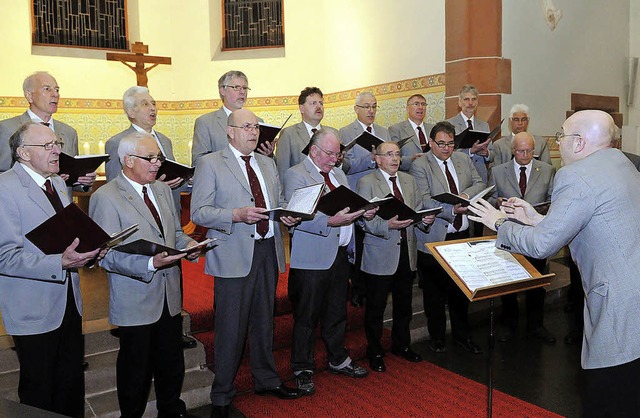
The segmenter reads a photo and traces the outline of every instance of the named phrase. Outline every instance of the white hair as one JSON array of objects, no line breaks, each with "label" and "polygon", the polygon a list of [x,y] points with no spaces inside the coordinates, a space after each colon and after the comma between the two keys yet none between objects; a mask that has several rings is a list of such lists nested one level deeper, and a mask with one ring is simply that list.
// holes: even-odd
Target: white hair
[{"label": "white hair", "polygon": [[510,118],[511,116],[512,118],[515,113],[524,113],[528,115],[529,115],[529,108],[527,105],[523,104],[517,104],[513,105],[510,111]]},{"label": "white hair", "polygon": [[149,93],[148,88],[140,86],[133,86],[126,90],[123,96],[123,108],[125,113],[129,110],[134,108],[136,104],[134,95]]},{"label": "white hair", "polygon": [[141,140],[148,137],[153,138],[150,134],[146,133],[136,132],[128,135],[121,139],[119,143],[118,150],[118,156],[123,167],[125,164],[124,160],[125,156],[135,154],[138,145]]}]

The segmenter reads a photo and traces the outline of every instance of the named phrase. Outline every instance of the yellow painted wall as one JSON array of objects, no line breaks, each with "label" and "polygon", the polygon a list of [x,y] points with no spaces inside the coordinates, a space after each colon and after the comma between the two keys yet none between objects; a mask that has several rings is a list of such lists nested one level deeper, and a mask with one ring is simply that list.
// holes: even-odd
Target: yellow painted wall
[{"label": "yellow painted wall", "polygon": [[[374,91],[380,105],[377,122],[385,126],[405,119],[405,98],[414,93],[426,93],[429,104],[428,120],[432,122],[444,118],[444,0],[284,0],[286,48],[221,52],[221,0],[129,0],[130,41],[142,41],[149,45],[150,55],[171,56],[172,66],[158,66],[149,73],[149,87],[159,106],[158,130],[172,138],[177,160],[190,163],[190,143],[195,117],[220,107],[216,83],[221,74],[231,69],[240,69],[248,75],[252,89],[247,105],[268,123],[280,124],[293,112],[289,125],[300,121],[296,99],[301,89],[310,85],[320,86],[325,94],[326,112],[324,123],[338,128],[354,121],[353,99],[362,90]],[[3,58],[0,82],[0,120],[23,113],[27,105],[22,96],[22,82],[25,76],[37,70],[46,70],[55,76],[61,88],[62,98],[57,118],[75,127],[79,132],[81,154],[87,149],[92,153],[100,152],[102,143],[129,125],[122,111],[121,94],[136,82],[134,73],[122,64],[105,60],[105,52],[70,48],[32,47],[29,0],[0,0],[0,54]]]}]

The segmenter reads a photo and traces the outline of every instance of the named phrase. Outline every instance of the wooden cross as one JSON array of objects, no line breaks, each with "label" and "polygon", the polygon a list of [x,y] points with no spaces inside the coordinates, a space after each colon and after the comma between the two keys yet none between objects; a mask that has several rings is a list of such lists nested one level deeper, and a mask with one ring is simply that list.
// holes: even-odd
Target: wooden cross
[{"label": "wooden cross", "polygon": [[[136,42],[131,45],[132,54],[122,53],[106,53],[106,59],[108,60],[121,62],[135,72],[137,77],[137,85],[147,87],[148,81],[147,72],[154,68],[160,64],[171,64],[171,57],[150,56],[144,54],[148,53],[148,45],[146,45],[141,42]],[[148,67],[145,67],[145,63],[154,64]],[[133,65],[129,64],[129,62],[136,63]]]}]

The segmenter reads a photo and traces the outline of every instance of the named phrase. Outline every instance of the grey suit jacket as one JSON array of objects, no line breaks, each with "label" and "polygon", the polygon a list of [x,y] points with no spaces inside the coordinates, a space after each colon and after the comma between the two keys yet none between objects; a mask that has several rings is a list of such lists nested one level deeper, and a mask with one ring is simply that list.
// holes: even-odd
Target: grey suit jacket
[{"label": "grey suit jacket", "polygon": [[290,168],[302,162],[307,156],[301,152],[309,143],[310,136],[303,121],[283,129],[280,134],[277,144],[275,155],[278,170],[281,181],[284,181],[286,171]]},{"label": "grey suit jacket", "polygon": [[[371,161],[371,150],[367,150],[358,145],[355,145],[346,152],[341,168],[347,175],[349,185],[352,190],[356,189],[358,180],[376,168],[376,163]],[[339,130],[340,140],[342,144],[347,144],[362,134],[364,130],[359,122],[357,120]],[[385,141],[389,140],[389,134],[386,128],[374,123],[373,126],[374,134]]]},{"label": "grey suit jacket", "polygon": [[[217,248],[207,252],[205,272],[216,277],[239,278],[247,276],[251,270],[253,255],[255,226],[240,222],[235,224],[232,220],[233,209],[248,206],[254,206],[253,196],[249,185],[229,145],[219,151],[202,157],[198,163],[194,177],[191,204],[191,218],[194,223],[208,228],[207,237],[217,238]],[[284,203],[279,177],[273,159],[260,154],[254,153],[265,181],[270,207],[275,208]],[[277,223],[274,227],[275,244],[279,270],[283,272],[285,268],[285,259],[281,231]]]},{"label": "grey suit jacket", "polygon": [[[361,270],[367,273],[377,275],[391,275],[396,272],[400,257],[401,231],[388,228],[388,222],[377,216],[370,221],[361,222],[365,234]],[[380,170],[376,170],[360,179],[357,185],[357,193],[368,200],[377,197],[381,198],[393,193],[386,180]],[[398,171],[397,177],[405,204],[415,210],[422,210],[422,197],[419,193],[414,178],[408,174]],[[406,227],[410,269],[415,271],[417,263],[417,253],[415,231],[415,226]]]},{"label": "grey suit jacket", "polygon": [[[18,129],[21,126],[27,122],[31,121],[30,115],[26,112],[15,117],[0,121],[0,173],[11,169],[12,162],[11,151],[9,145],[9,139]],[[54,120],[54,127],[57,138],[64,143],[62,152],[72,156],[78,155],[78,138],[76,130],[70,126],[58,120]]]},{"label": "grey suit jacket", "polygon": [[[417,229],[416,234],[419,251],[428,252],[424,245],[427,242],[445,241],[448,224],[452,223],[455,217],[452,205],[435,201],[430,197],[449,191],[448,183],[433,154],[430,150],[424,155],[415,160],[411,166],[410,173],[415,179],[419,191],[422,195],[423,207],[430,208],[442,206],[443,210],[437,217],[427,233]],[[465,153],[454,152],[449,159],[453,163],[458,180],[459,188],[459,193],[465,193],[470,196],[474,196],[485,188],[485,184],[477,172],[470,158]]]},{"label": "grey suit jacket", "polygon": [[[2,211],[0,209],[0,245],[0,309],[5,327],[9,335],[29,335],[45,333],[58,328],[62,322],[67,302],[67,290],[69,282],[66,278],[67,271],[62,269],[62,255],[45,255],[26,238],[25,234],[55,214],[53,207],[45,195],[43,189],[38,186],[20,164],[16,164],[10,169],[0,175],[0,193],[3,197]],[[49,177],[63,204],[67,206],[71,200],[64,182],[59,176],[54,175]],[[77,311],[82,314],[82,305],[78,272],[72,271],[71,275]]]},{"label": "grey suit jacket", "polygon": [[[504,136],[494,142],[493,144],[495,156],[493,162],[494,167],[505,163],[513,158],[512,149],[512,143],[513,135],[507,135],[509,136]],[[552,164],[550,154],[550,150],[546,141],[544,138],[538,136],[534,136],[534,155],[535,159],[544,162],[548,164]]]},{"label": "grey suit jacket", "polygon": [[[401,149],[402,159],[400,170],[408,172],[413,161],[413,156],[419,153],[423,153],[419,139],[409,120],[405,120],[389,127],[389,134],[392,141],[397,142],[406,138],[410,138]],[[425,137],[428,143],[430,132],[434,125],[423,122],[422,127]]]},{"label": "grey suit jacket", "polygon": [[[106,270],[110,287],[109,317],[112,324],[122,326],[134,326],[155,323],[161,316],[166,298],[169,312],[172,316],[179,314],[182,308],[182,296],[180,284],[181,272],[179,262],[155,271],[148,271],[149,256],[126,254],[111,249],[99,264]],[[114,180],[101,187],[90,197],[89,215],[110,235],[137,223],[139,229],[126,239],[124,243],[144,239],[174,248],[185,248],[193,240],[183,233],[170,189],[166,184],[158,181],[148,185],[156,200],[164,232],[164,238],[144,201],[121,172]]]},{"label": "grey suit jacket", "polygon": [[585,295],[584,326],[584,337],[582,349],[582,367],[588,369],[609,367],[626,363],[640,358],[640,305],[640,283],[638,279],[640,224],[640,173],[618,149],[603,149],[558,170],[555,180],[551,206],[545,218],[535,227],[506,222],[499,229],[496,247],[541,259],[555,254],[564,246],[569,244],[572,256],[580,271]]},{"label": "grey suit jacket", "polygon": [[556,169],[552,166],[534,159],[532,162],[532,168],[530,176],[527,181],[527,185],[524,197],[520,195],[519,180],[514,169],[514,163],[510,160],[503,164],[492,168],[492,173],[489,185],[495,185],[492,195],[487,199],[491,204],[495,205],[498,197],[508,198],[513,197],[519,197],[532,204],[542,203],[550,200],[552,193],[555,173]]},{"label": "grey suit jacket", "polygon": [[[477,171],[483,182],[487,183],[488,179],[488,174],[487,163],[492,163],[494,158],[494,147],[492,142],[489,142],[488,147],[489,154],[486,158],[481,156],[469,154],[469,149],[458,149],[457,151],[463,152],[470,156]],[[454,117],[447,120],[454,125],[456,130],[456,135],[468,128],[467,124],[460,112]],[[474,131],[490,132],[490,128],[487,122],[474,117]]]},{"label": "grey suit jacket", "polygon": [[[332,227],[328,225],[329,216],[317,211],[314,219],[301,222],[292,229],[293,235],[292,237],[290,267],[309,270],[325,270],[331,267],[336,257],[339,245],[340,227]],[[285,195],[287,202],[296,189],[319,183],[323,183],[324,179],[307,156],[302,162],[289,169],[286,173],[284,179],[284,187]],[[343,171],[338,168],[333,168],[332,171],[340,185],[348,186],[347,178]]]},{"label": "grey suit jacket", "polygon": [[[111,157],[105,166],[106,176],[108,182],[118,177],[122,171],[122,165],[118,153],[118,149],[121,139],[129,135],[138,132],[132,125],[127,129],[117,134],[109,139],[105,145],[105,152]],[[175,161],[175,158],[173,153],[171,140],[163,134],[157,131],[154,131],[166,154],[165,157]],[[181,186],[171,190],[174,201],[179,214],[181,206],[180,201],[181,197],[180,195],[182,191],[189,190],[186,181]]]}]

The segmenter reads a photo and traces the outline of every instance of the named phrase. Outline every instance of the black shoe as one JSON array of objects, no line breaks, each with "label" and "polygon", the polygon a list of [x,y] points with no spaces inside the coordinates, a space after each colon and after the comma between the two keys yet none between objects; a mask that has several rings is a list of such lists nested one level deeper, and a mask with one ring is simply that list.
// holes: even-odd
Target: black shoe
[{"label": "black shoe", "polygon": [[564,340],[565,344],[570,345],[577,345],[582,343],[583,337],[582,332],[578,330],[571,330],[564,338]]},{"label": "black shoe", "polygon": [[368,375],[368,371],[364,368],[360,366],[352,360],[347,366],[337,369],[329,365],[329,371],[334,374],[341,374],[349,377],[358,378],[363,378]]},{"label": "black shoe", "polygon": [[392,348],[391,353],[395,355],[403,358],[408,361],[413,362],[421,362],[422,360],[422,356],[417,353],[413,351],[408,347],[404,347],[406,348],[400,348],[398,349]]},{"label": "black shoe", "polygon": [[212,405],[212,408],[210,417],[213,418],[228,418],[229,416],[229,405]]},{"label": "black shoe", "polygon": [[364,307],[365,303],[365,296],[363,295],[354,294],[351,300],[351,305],[356,308]]},{"label": "black shoe", "polygon": [[551,345],[556,343],[556,339],[547,329],[542,326],[539,327],[531,331],[529,331],[529,335],[534,338],[538,339],[546,343]]},{"label": "black shoe", "polygon": [[315,386],[313,380],[313,371],[305,370],[296,375],[296,380],[298,389],[303,396],[311,395],[315,393]]},{"label": "black shoe", "polygon": [[430,349],[434,352],[438,353],[442,353],[446,351],[445,345],[443,340],[432,340],[430,344]]},{"label": "black shoe", "polygon": [[476,355],[482,354],[483,350],[471,340],[472,339],[468,337],[465,339],[455,339],[455,343],[466,351]]},{"label": "black shoe", "polygon": [[386,371],[386,367],[382,355],[377,355],[375,356],[369,357],[369,366],[373,371],[380,372],[384,372]]},{"label": "black shoe", "polygon": [[502,328],[498,336],[498,341],[502,343],[504,343],[512,340],[515,336],[515,331],[513,328],[509,327],[505,327],[503,328]]},{"label": "black shoe", "polygon": [[194,348],[198,345],[195,339],[191,337],[184,335],[182,335],[182,348],[185,349],[189,349]]},{"label": "black shoe", "polygon": [[292,399],[296,399],[302,396],[302,394],[300,390],[296,388],[290,388],[282,384],[275,388],[256,390],[255,393],[262,396],[273,396],[278,398],[287,400]]}]

